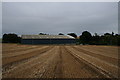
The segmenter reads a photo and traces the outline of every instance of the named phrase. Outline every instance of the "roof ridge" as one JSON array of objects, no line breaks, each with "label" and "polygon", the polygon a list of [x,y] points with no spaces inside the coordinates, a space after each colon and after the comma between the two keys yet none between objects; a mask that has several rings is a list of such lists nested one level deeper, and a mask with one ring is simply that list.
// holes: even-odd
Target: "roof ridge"
[{"label": "roof ridge", "polygon": [[22,35],[22,37],[21,35],[22,39],[50,39],[48,38],[52,39],[50,38],[54,39],[56,38],[57,39],[76,39],[74,37],[67,35]]}]

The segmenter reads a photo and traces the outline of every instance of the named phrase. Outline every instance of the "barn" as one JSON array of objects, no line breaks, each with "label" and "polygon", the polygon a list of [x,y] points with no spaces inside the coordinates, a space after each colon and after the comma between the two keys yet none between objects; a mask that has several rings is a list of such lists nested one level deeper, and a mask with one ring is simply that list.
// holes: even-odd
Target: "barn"
[{"label": "barn", "polygon": [[22,38],[21,41],[22,44],[75,44],[76,41],[74,37],[67,35],[22,35],[21,38]]}]

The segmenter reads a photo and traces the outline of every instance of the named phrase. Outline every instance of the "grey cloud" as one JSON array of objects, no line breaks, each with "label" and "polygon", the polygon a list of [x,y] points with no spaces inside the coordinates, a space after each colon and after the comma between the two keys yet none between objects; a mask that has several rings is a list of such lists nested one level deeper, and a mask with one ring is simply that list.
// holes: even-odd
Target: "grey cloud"
[{"label": "grey cloud", "polygon": [[41,3],[43,2],[36,3],[32,2],[33,3],[25,2],[21,3],[19,2],[15,3],[9,2],[8,3],[4,3],[2,4],[3,22],[3,34],[6,33],[14,32],[20,34],[37,34],[40,32],[48,33],[53,34],[57,34],[60,32],[62,32],[66,34],[70,32],[74,32],[78,34],[79,35],[83,32],[81,31],[87,30],[93,33],[97,32],[98,34],[102,34],[105,32],[112,32],[112,31],[116,33],[118,32],[117,20],[118,14],[118,6],[117,2],[94,2],[89,2],[81,3],[83,2],[73,3],[67,2],[62,3],[58,2],[59,3],[52,2]]}]

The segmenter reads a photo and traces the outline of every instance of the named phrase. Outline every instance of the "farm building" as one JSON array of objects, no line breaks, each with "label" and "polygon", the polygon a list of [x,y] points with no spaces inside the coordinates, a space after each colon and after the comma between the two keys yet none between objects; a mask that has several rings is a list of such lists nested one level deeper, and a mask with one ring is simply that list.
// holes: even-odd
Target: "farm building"
[{"label": "farm building", "polygon": [[21,38],[22,36],[21,43],[24,44],[75,44],[75,42],[76,42],[74,37],[67,35],[22,35]]}]

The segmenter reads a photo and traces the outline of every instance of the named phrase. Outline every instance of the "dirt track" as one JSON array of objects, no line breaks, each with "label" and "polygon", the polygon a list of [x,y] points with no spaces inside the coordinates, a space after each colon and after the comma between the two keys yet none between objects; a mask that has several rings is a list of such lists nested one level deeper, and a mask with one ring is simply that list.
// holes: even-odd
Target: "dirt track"
[{"label": "dirt track", "polygon": [[118,47],[112,46],[78,46],[74,45],[70,46],[66,45],[58,45],[60,46],[52,45],[26,45],[8,44],[3,44],[3,54],[2,52],[3,58],[2,57],[3,63],[3,75],[2,73],[3,78],[117,78],[118,74],[118,56]]}]

